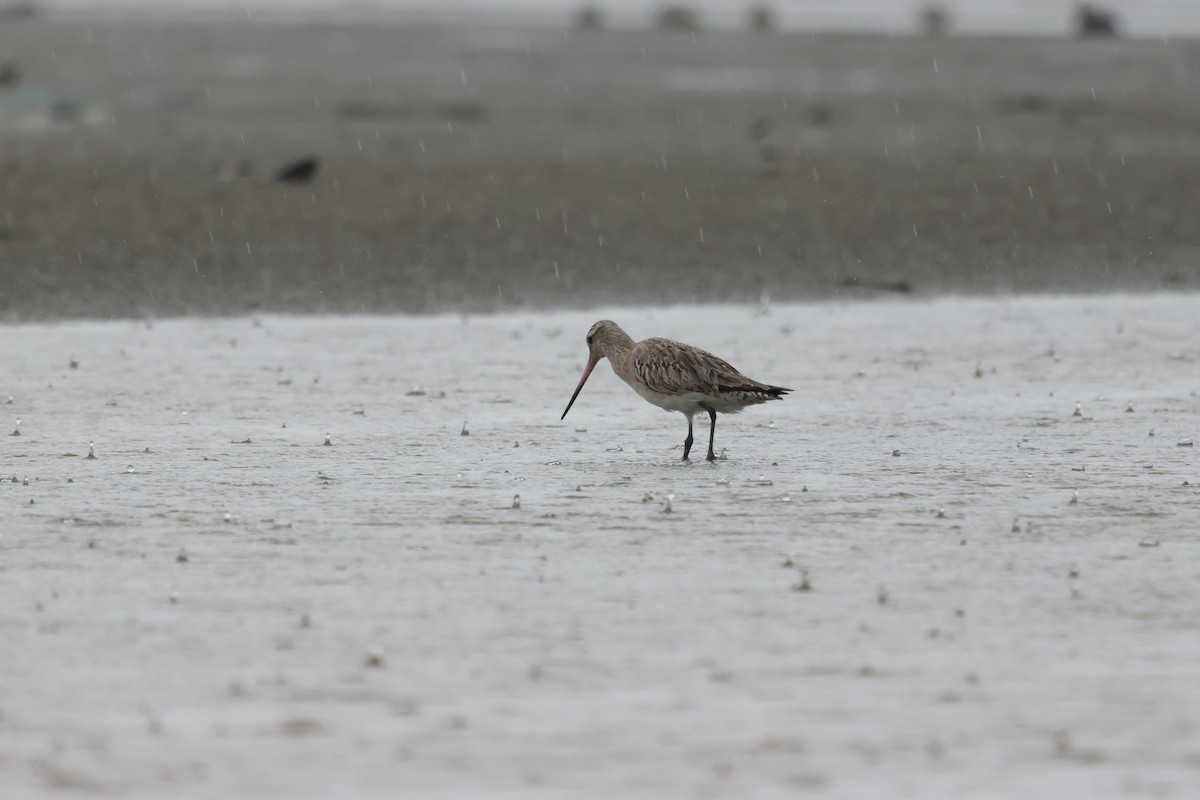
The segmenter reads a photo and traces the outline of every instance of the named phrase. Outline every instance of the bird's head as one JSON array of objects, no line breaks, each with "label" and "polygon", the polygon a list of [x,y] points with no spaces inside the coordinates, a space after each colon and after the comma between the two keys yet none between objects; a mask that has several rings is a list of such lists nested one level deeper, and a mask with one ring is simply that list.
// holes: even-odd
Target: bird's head
[{"label": "bird's head", "polygon": [[612,354],[626,344],[631,342],[630,337],[614,322],[610,320],[600,320],[592,325],[586,337],[590,357],[597,361]]},{"label": "bird's head", "polygon": [[566,416],[596,365],[602,358],[609,357],[632,346],[632,339],[616,323],[609,320],[600,320],[592,325],[586,337],[589,354],[588,361],[580,381],[566,408],[563,413],[562,418]]}]

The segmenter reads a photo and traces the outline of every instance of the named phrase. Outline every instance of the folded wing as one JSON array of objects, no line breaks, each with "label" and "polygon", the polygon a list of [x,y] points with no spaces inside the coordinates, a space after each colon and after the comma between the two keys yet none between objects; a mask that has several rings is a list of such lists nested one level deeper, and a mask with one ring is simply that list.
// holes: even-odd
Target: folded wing
[{"label": "folded wing", "polygon": [[764,399],[777,398],[792,390],[758,382],[743,375],[726,361],[701,349],[667,339],[651,338],[638,343],[634,349],[632,361],[636,378],[654,392],[677,395],[691,392],[716,397],[735,394]]}]

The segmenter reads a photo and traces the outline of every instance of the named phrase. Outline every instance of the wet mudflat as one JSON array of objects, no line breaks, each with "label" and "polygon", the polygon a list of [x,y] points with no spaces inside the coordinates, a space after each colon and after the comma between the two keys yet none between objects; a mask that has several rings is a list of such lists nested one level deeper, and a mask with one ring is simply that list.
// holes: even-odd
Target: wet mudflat
[{"label": "wet mudflat", "polygon": [[[955,300],[418,318],[277,318],[9,326],[0,397],[21,435],[0,439],[0,687],[0,782],[7,798],[96,793],[129,797],[507,796],[784,797],[803,791],[829,796],[952,797],[1193,797],[1200,784],[1200,462],[1186,440],[1200,437],[1200,298],[1180,296]],[[753,377],[794,387],[792,397],[719,421],[716,464],[678,462],[685,423],[642,402],[602,364],[564,423],[558,418],[583,365],[588,324],[610,315],[635,336],[668,335],[713,350]]]}]

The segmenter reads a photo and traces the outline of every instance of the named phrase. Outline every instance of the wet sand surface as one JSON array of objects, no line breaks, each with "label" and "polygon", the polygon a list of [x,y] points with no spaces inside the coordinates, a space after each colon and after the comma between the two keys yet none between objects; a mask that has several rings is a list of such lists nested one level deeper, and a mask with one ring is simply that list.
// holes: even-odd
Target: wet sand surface
[{"label": "wet sand surface", "polygon": [[[0,56],[20,67],[20,83],[0,92],[0,311],[10,319],[235,313],[263,310],[302,312],[443,312],[754,300],[764,291],[781,300],[897,292],[918,294],[1200,289],[1200,216],[1191,213],[1200,166],[1200,44],[1194,41],[816,36],[707,30],[694,37],[647,30],[611,30],[592,35],[551,28],[177,22],[148,16],[135,19],[57,19],[0,27]],[[279,168],[306,155],[321,161],[310,183],[277,184]]]},{"label": "wet sand surface", "polygon": [[1190,295],[605,310],[636,336],[665,335],[713,349],[752,376],[794,387],[790,398],[720,420],[717,464],[678,462],[685,423],[642,402],[602,364],[564,423],[558,418],[584,363],[583,334],[598,312],[421,318],[257,318],[9,326],[0,389],[22,434],[2,438],[0,501],[0,781],[6,797],[699,797],[1194,797],[1200,786],[1199,462],[1182,440],[1200,436],[1200,300]]}]

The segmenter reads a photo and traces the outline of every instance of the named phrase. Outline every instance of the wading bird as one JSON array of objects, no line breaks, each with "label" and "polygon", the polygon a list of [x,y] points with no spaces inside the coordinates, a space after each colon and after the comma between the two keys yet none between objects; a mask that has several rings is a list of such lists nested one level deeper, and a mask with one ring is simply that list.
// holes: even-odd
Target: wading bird
[{"label": "wading bird", "polygon": [[662,338],[652,338],[636,342],[614,322],[602,319],[592,326],[586,338],[590,356],[581,379],[562,415],[564,419],[598,362],[607,356],[615,373],[645,400],[665,410],[683,413],[688,419],[688,435],[684,442],[683,460],[687,460],[693,443],[692,417],[701,411],[709,413],[711,424],[707,460],[715,461],[713,442],[718,413],[737,413],[747,406],[778,399],[793,390],[754,381],[744,376],[726,361],[696,347]]}]

